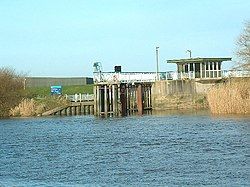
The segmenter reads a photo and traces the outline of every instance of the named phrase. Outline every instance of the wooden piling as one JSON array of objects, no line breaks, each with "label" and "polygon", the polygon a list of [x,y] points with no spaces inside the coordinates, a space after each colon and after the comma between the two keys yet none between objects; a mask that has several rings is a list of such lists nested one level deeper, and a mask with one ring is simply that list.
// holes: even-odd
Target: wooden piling
[{"label": "wooden piling", "polygon": [[143,97],[142,92],[143,94],[142,90],[142,86],[140,83],[137,88],[137,102],[138,114],[141,115],[143,114]]}]

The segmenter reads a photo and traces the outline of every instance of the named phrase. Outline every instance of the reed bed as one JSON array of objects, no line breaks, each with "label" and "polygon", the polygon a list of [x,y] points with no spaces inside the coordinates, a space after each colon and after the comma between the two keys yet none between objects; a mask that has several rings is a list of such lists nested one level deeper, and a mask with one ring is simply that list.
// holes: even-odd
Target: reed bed
[{"label": "reed bed", "polygon": [[37,100],[27,98],[23,99],[22,100],[17,106],[11,109],[10,110],[9,115],[17,117],[15,116],[27,117],[40,115],[44,112],[48,110],[52,109],[59,106],[65,106],[69,103],[68,102],[65,98],[61,97],[47,97]]},{"label": "reed bed", "polygon": [[242,79],[236,80],[232,79],[225,83],[218,85],[217,85],[210,89],[207,95],[207,98],[211,112],[215,114],[250,114],[250,84],[249,79]]},{"label": "reed bed", "polygon": [[34,116],[35,114],[36,107],[35,102],[33,99],[23,99],[19,104],[19,105],[15,107],[10,110],[10,115],[13,116],[24,116],[22,117]]}]

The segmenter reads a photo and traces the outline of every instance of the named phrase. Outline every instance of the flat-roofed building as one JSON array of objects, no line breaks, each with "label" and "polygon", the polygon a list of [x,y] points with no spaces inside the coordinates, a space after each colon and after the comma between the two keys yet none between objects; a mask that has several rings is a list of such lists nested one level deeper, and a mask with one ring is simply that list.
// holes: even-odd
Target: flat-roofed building
[{"label": "flat-roofed building", "polygon": [[231,58],[190,58],[186,59],[179,59],[167,60],[167,63],[173,63],[177,64],[177,73],[181,75],[183,77],[187,76],[187,78],[210,79],[218,79],[222,78],[222,62],[227,61],[231,61]]}]

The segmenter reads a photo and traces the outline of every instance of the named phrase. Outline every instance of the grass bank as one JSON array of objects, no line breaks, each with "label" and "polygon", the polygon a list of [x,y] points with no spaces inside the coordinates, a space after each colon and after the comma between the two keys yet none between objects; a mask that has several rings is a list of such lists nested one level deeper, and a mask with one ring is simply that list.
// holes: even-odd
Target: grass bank
[{"label": "grass bank", "polygon": [[[69,104],[69,101],[64,98],[66,97],[60,96],[51,96],[50,93],[50,87],[36,87],[32,88],[26,88],[25,93],[23,98],[19,104],[13,107],[9,110],[9,116],[13,116],[15,117],[22,116],[20,117],[38,116],[42,114],[44,112],[52,109],[58,107],[64,106]],[[66,94],[71,95],[77,93],[87,93],[92,94],[93,92],[93,85],[81,85],[77,86],[63,86],[62,88],[62,92],[64,96]]]},{"label": "grass bank", "polygon": [[[93,92],[93,84],[89,84],[91,85],[85,85],[67,86],[63,86],[62,89],[62,93],[65,94],[71,95],[77,93],[87,93],[92,94]],[[38,96],[42,97],[49,96],[50,94],[50,87],[35,87],[31,88],[27,88],[26,91],[29,98],[33,98]]]},{"label": "grass bank", "polygon": [[224,84],[219,84],[210,89],[210,90],[207,95],[207,98],[211,112],[215,114],[250,114],[250,78],[234,78],[236,79],[231,79],[227,80]]}]

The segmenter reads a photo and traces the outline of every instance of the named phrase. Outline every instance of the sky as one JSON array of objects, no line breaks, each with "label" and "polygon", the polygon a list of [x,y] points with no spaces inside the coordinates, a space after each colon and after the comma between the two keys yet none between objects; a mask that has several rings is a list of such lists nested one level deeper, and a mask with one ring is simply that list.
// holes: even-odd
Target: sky
[{"label": "sky", "polygon": [[[245,22],[250,19],[250,0],[245,0],[0,0],[0,67],[10,67],[29,76],[75,77],[80,76],[92,76],[94,62],[101,62],[103,71],[113,71],[115,65],[122,65],[122,71],[129,72],[151,72],[156,71],[156,46],[159,46],[159,67],[161,72],[176,70],[176,65],[165,63],[169,59],[189,58],[188,50],[192,50],[192,57],[232,57],[236,61],[235,52],[237,48],[236,40],[242,31]],[[225,62],[223,68],[230,69],[234,63]]]}]

